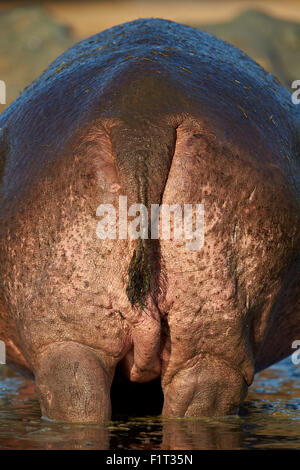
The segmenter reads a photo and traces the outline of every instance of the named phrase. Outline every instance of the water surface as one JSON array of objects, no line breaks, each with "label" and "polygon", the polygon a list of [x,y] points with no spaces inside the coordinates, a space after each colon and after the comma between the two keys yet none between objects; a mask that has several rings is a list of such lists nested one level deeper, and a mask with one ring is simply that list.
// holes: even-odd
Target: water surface
[{"label": "water surface", "polygon": [[[239,416],[214,419],[163,419],[158,416],[127,415],[123,412],[115,415],[113,421],[100,425],[79,425],[51,422],[41,419],[39,405],[32,381],[13,372],[5,366],[0,366],[0,449],[154,449],[284,449],[300,449],[300,366],[292,363],[291,358],[288,358],[257,375]],[[140,402],[144,397],[141,387]]]}]

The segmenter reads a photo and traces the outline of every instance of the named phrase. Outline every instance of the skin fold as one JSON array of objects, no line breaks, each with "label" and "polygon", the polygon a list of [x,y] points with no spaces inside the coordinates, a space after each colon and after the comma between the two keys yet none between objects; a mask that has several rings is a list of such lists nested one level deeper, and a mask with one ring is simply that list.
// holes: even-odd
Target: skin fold
[{"label": "skin fold", "polygon": [[[165,20],[145,19],[120,25],[80,42],[57,59],[0,117],[0,339],[6,342],[8,362],[34,377],[40,401],[42,415],[55,420],[79,422],[99,422],[111,418],[110,390],[116,371],[134,382],[147,382],[160,377],[164,396],[163,415],[170,417],[216,416],[236,413],[246,395],[255,373],[289,355],[293,341],[300,338],[300,177],[299,114],[286,89],[241,51],[206,33]],[[98,205],[107,203],[118,209],[119,196],[126,196],[129,204],[144,204],[150,214],[151,204],[204,204],[204,246],[195,250],[187,249],[186,240],[176,239],[172,228],[170,239],[99,239],[96,234]]]}]

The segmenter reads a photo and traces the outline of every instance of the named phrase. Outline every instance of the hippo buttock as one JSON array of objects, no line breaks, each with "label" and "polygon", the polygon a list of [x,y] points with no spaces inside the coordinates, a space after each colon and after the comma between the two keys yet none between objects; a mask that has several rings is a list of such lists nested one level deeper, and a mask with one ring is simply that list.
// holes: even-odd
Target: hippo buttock
[{"label": "hippo buttock", "polygon": [[[293,341],[300,338],[300,114],[286,89],[241,51],[207,33],[169,21],[157,19],[141,19],[115,27],[78,43],[57,59],[0,117],[0,286],[0,339],[6,343],[7,361],[35,378],[43,416],[56,420],[79,422],[99,422],[111,418],[110,389],[116,372],[135,382],[146,382],[160,378],[164,396],[163,415],[170,417],[227,415],[237,412],[246,395],[255,373],[291,354]],[[179,225],[189,219],[195,226],[199,207],[201,211],[201,243],[191,249],[191,238],[178,236]],[[157,221],[161,220],[161,207],[169,208],[170,230],[162,236],[161,223],[153,236],[153,207]],[[141,229],[135,226],[135,236],[119,224],[125,220],[134,228],[134,209]],[[100,226],[112,207],[111,231]],[[120,213],[120,201],[126,202],[126,217]]]}]

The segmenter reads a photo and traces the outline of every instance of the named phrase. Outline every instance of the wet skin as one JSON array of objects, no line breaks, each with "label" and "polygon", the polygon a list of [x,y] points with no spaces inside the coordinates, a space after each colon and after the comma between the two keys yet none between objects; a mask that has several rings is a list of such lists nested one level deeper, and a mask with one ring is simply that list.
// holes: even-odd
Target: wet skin
[{"label": "wet skin", "polygon": [[[243,401],[255,373],[290,354],[292,342],[300,337],[300,225],[299,210],[300,202],[299,111],[292,105],[289,92],[241,51],[206,33],[168,21],[151,19],[136,21],[115,27],[79,43],[64,54],[0,116],[1,139],[0,148],[1,201],[0,220],[0,338],[6,342],[9,361],[35,378],[43,415],[56,420],[94,422],[110,419],[110,389],[117,364],[131,381],[145,382],[160,376],[164,395],[163,415],[168,416],[209,416],[235,413]],[[128,204],[205,204],[205,244],[200,250],[186,250],[185,240],[100,240],[96,235],[98,205],[108,202],[118,208],[119,195],[128,196]]]}]

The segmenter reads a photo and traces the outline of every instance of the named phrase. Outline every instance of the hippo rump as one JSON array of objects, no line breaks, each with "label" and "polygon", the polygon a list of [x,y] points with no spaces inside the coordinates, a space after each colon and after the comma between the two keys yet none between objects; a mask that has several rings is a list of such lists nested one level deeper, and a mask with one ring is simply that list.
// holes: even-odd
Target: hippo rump
[{"label": "hippo rump", "polygon": [[[234,414],[244,400],[255,373],[291,354],[293,341],[300,338],[300,144],[300,114],[286,89],[241,51],[207,33],[169,21],[157,19],[142,19],[114,27],[80,42],[59,57],[0,117],[1,234],[0,243],[0,337],[6,344],[8,361],[34,377],[43,416],[56,420],[80,422],[97,422],[111,418],[110,390],[115,374],[122,374],[131,382],[147,382],[160,378],[164,396],[163,415],[171,418]],[[136,212],[142,228],[137,236],[128,235],[129,230],[113,237],[107,227],[105,236],[99,237],[99,222],[104,220],[104,208],[115,208],[115,223],[121,220],[120,199],[129,207],[144,207]],[[188,248],[185,238],[175,236],[175,208],[192,207],[191,218],[196,223],[198,207],[204,210],[204,242],[195,249]],[[160,215],[161,204],[171,209],[170,236],[150,236],[149,216],[154,206]]]}]

